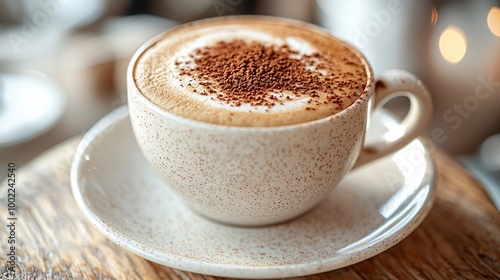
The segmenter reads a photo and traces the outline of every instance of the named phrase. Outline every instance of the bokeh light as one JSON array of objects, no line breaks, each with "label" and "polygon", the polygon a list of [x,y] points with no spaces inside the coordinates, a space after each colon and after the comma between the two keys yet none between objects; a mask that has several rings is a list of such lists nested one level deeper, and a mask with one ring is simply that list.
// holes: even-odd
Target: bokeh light
[{"label": "bokeh light", "polygon": [[496,36],[500,37],[500,8],[496,7],[492,7],[489,13],[488,12],[487,23],[489,28],[492,33]]},{"label": "bokeh light", "polygon": [[456,64],[460,62],[464,57],[467,49],[467,45],[466,38],[464,34],[458,27],[454,26],[448,26],[443,32],[440,37],[439,42],[439,47],[441,54],[445,60],[452,64]]}]

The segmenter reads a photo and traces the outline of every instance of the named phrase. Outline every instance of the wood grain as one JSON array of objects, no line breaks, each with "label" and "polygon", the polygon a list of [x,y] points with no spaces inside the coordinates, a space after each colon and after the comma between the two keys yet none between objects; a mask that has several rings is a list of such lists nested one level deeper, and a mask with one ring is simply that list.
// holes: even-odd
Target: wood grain
[{"label": "wood grain", "polygon": [[[16,234],[17,238],[17,275],[19,279],[181,279],[212,280],[221,278],[190,273],[173,269],[150,262],[127,252],[108,240],[86,221],[74,202],[70,189],[69,172],[72,158],[79,139],[72,139],[48,151],[20,170],[16,170],[17,184],[16,190],[17,208]],[[439,151],[433,151],[438,173],[438,191],[434,207],[421,225],[409,236],[391,249],[360,263],[338,270],[296,279],[473,279],[500,279],[500,215],[478,182],[454,160]],[[7,182],[3,182],[0,188],[0,223],[7,225]],[[7,267],[7,245],[8,228],[1,226],[0,266],[4,271]]]}]

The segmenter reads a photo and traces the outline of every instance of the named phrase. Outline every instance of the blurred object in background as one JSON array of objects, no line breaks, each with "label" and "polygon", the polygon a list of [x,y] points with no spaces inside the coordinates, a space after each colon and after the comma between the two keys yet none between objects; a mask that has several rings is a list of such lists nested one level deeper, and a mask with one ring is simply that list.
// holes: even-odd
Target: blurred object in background
[{"label": "blurred object in background", "polygon": [[132,0],[0,0],[0,22],[4,22],[14,24],[34,25],[35,28],[45,28],[49,26],[57,26],[62,29],[75,29],[84,27],[92,24],[105,16],[114,15],[122,15],[126,13]]},{"label": "blurred object in background", "polygon": [[0,26],[0,62],[2,62],[2,68],[7,68],[6,64],[8,63],[17,68],[22,68],[24,67],[16,64],[41,57],[46,55],[60,47],[67,35],[65,30],[57,27],[44,29],[43,31],[37,31],[40,29],[34,29],[32,25],[16,24],[4,24]]},{"label": "blurred object in background", "polygon": [[107,1],[99,0],[19,0],[19,1],[23,7],[25,13],[21,21],[25,24],[32,24],[37,28],[45,28],[49,26],[57,26],[66,29],[72,29],[88,25],[94,22],[102,16],[106,9],[106,5]]},{"label": "blurred object in background", "polygon": [[107,9],[107,1],[97,0],[15,0],[0,0],[0,6],[5,9],[1,16],[4,21],[0,28],[0,60],[4,69],[36,69],[50,75],[55,74],[59,60],[51,56],[60,51],[68,37],[74,30],[91,24],[100,18]]},{"label": "blurred object in background", "polygon": [[309,22],[314,22],[315,10],[314,0],[275,0],[271,1],[265,0],[256,0],[255,3],[255,8],[254,12],[257,14],[283,17]]},{"label": "blurred object in background", "polygon": [[130,59],[137,49],[148,40],[161,33],[175,26],[176,22],[152,15],[143,14],[130,16],[106,18],[95,31],[81,33],[77,36],[73,36],[68,42],[66,50],[63,54],[62,76],[66,87],[75,95],[82,94],[91,94],[103,96],[109,100],[101,103],[107,104],[109,111],[126,102],[126,72]]},{"label": "blurred object in background", "polygon": [[[10,160],[20,166],[35,156],[67,138],[84,132],[103,115],[110,111],[110,106],[103,102],[103,98],[98,97],[80,73],[76,73],[71,77],[65,73],[67,65],[77,62],[77,60],[67,60],[65,54],[71,46],[70,41],[82,34],[82,30],[91,28],[106,15],[128,10],[127,0],[90,0],[0,0],[0,69],[6,73],[26,73],[27,69],[38,71],[51,78],[57,84],[61,86],[57,95],[41,82],[35,86],[36,79],[29,76],[21,76],[12,84],[7,84],[14,92],[2,96],[0,111],[2,130],[8,129],[6,137],[1,136],[3,141],[9,141],[11,146],[0,148],[0,163]],[[83,57],[90,52],[98,52],[102,49],[84,49],[75,57]],[[67,109],[61,117],[61,103],[63,99]],[[26,142],[8,140],[13,137]],[[5,174],[0,171],[0,181]]]},{"label": "blurred object in background", "polygon": [[25,71],[24,73],[0,73],[0,148],[7,147],[33,138],[52,128],[60,118],[65,110],[66,104],[66,98],[61,89],[57,84],[46,77],[42,73]]},{"label": "blurred object in background", "polygon": [[435,112],[434,121],[430,130],[432,140],[452,152],[458,154],[469,153],[477,149],[481,143],[489,136],[500,131],[500,8],[499,1],[482,1],[466,0],[464,1],[435,1],[434,13],[437,20],[430,35],[430,40],[427,49],[425,80],[434,96]]},{"label": "blurred object in background", "polygon": [[426,80],[434,97],[435,115],[430,131],[431,140],[453,153],[459,154],[462,161],[476,176],[500,211],[500,167],[499,163],[500,151],[499,136],[486,138],[500,130],[500,1],[475,1],[471,0],[457,1],[444,0],[446,1],[434,1],[433,15],[436,20],[430,38],[426,60]]},{"label": "blurred object in background", "polygon": [[1,0],[0,3],[0,22],[3,23],[8,22],[12,22],[18,18],[21,18],[22,8],[20,1],[12,0]]},{"label": "blurred object in background", "polygon": [[478,153],[467,154],[459,157],[466,167],[475,174],[477,179],[481,182],[484,188],[499,211],[500,211],[500,134],[496,134],[486,139],[481,145]]},{"label": "blurred object in background", "polygon": [[[21,72],[0,72],[0,164],[5,167],[9,161],[21,164],[28,161],[32,157],[37,154],[42,152],[56,143],[66,138],[68,136],[54,135],[41,141],[39,137],[60,122],[66,107],[66,96],[58,84],[39,72],[25,70]],[[7,170],[0,168],[0,182],[5,178]]]},{"label": "blurred object in background", "polygon": [[106,10],[102,17],[103,18],[105,18],[111,16],[122,16],[127,14],[130,8],[131,4],[133,0],[102,0],[100,1],[105,1],[107,3],[106,8]]},{"label": "blurred object in background", "polygon": [[[63,65],[69,63],[62,54],[67,50],[69,42],[80,29],[94,24],[106,12],[107,4],[116,1],[86,0],[21,0],[17,1],[7,0],[0,0],[1,5],[7,9],[10,16],[0,29],[0,58],[1,68],[5,71],[23,71],[27,69],[32,69],[43,73],[54,79],[57,83],[61,85],[68,101],[68,108],[61,124],[58,125],[62,133],[56,133],[60,137],[54,137],[54,141],[61,141],[61,137],[68,137],[80,133],[91,125],[90,123],[82,124],[70,122],[74,119],[91,122],[95,121],[93,113],[98,111],[100,101],[92,98],[89,91],[77,102],[72,102],[75,98],[74,91],[67,87],[68,81]],[[74,116],[75,108],[85,108],[85,104],[89,104],[85,114]],[[92,51],[96,52],[100,50],[85,49],[81,55]],[[86,88],[81,83],[77,83],[82,90]]]},{"label": "blurred object in background", "polygon": [[100,34],[102,34],[102,38],[111,49],[115,59],[115,65],[113,78],[114,90],[119,98],[124,101],[126,100],[126,73],[129,62],[135,52],[146,42],[156,36],[178,25],[176,21],[152,15],[142,14],[144,15],[138,15],[122,17],[117,17],[111,18],[104,22],[100,30]]},{"label": "blurred object in background", "polygon": [[149,1],[150,5],[150,10],[152,14],[182,22],[186,22],[210,16],[210,13],[213,12],[212,4],[213,0],[153,0]]},{"label": "blurred object in background", "polygon": [[[183,23],[205,18],[219,16],[239,14],[245,13],[247,10],[247,5],[252,1],[242,0],[151,0],[146,2],[146,7],[149,13],[174,20]],[[137,4],[140,1],[136,0]]]},{"label": "blurred object in background", "polygon": [[0,56],[0,60],[9,60],[26,59],[30,57],[43,55],[50,50],[53,49],[63,40],[64,36],[69,30],[89,24],[93,22],[102,15],[105,9],[106,2],[99,0],[46,0],[42,1],[32,0],[2,0],[0,5],[5,9],[2,14],[2,18],[5,22],[0,33],[0,39],[1,43]]},{"label": "blurred object in background", "polygon": [[[489,171],[494,173],[498,176],[500,180],[500,134],[495,135],[491,136],[484,141],[480,148],[480,156],[483,166]],[[499,186],[500,182],[499,180]]]},{"label": "blurred object in background", "polygon": [[421,58],[423,57],[427,38],[431,24],[431,6],[429,1],[393,0],[353,0],[349,1],[335,0],[317,0],[317,20],[319,24],[329,29],[332,33],[349,42],[362,51],[371,63],[375,73],[379,73],[383,70],[398,68],[407,70],[419,75],[421,68]]}]

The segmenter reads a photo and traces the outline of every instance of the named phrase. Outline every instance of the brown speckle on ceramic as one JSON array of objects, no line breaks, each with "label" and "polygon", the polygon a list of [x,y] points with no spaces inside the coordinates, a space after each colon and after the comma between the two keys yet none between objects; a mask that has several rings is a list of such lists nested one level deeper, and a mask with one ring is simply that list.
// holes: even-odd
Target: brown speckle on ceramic
[{"label": "brown speckle on ceramic", "polygon": [[[144,77],[142,70],[164,68],[162,56],[158,56],[152,65],[141,58],[164,42],[160,36],[141,47],[132,58],[127,74],[127,91],[131,122],[136,139],[147,160],[160,176],[191,209],[209,218],[229,224],[249,226],[266,225],[285,221],[302,214],[318,204],[344,177],[353,166],[359,166],[399,150],[425,131],[432,114],[431,98],[427,90],[415,76],[402,70],[390,70],[379,74],[379,80],[375,86],[372,69],[362,54],[340,42],[346,52],[339,55],[344,61],[349,56],[357,61],[354,69],[346,67],[346,71],[357,71],[355,83],[348,86],[356,93],[355,98],[340,110],[312,118],[300,118],[292,122],[271,122],[266,125],[244,125],[240,122],[232,123],[208,121],[208,116],[199,119],[189,114],[181,114],[169,106],[158,106],[161,102],[144,91],[148,83],[153,83],[155,89],[160,86],[161,100],[177,95],[176,86],[168,87]],[[411,109],[403,122],[397,137],[380,135],[373,148],[362,149],[372,108],[380,109],[384,102],[398,96],[410,97]],[[263,21],[286,29],[311,31],[330,43],[338,40],[313,26],[306,27],[293,21],[287,22],[265,18],[234,17],[225,19],[202,21],[202,26],[216,24],[225,27],[227,23],[245,22],[250,26],[261,25],[250,21]],[[245,121],[252,121],[257,111],[244,116]],[[169,104],[176,108],[183,105],[184,99],[179,99],[183,102]],[[204,105],[203,110],[209,110],[213,105]],[[281,110],[276,119],[284,116]],[[327,102],[323,106],[329,107],[331,103]],[[188,25],[187,31],[193,27]]]},{"label": "brown speckle on ceramic", "polygon": [[352,167],[362,146],[366,128],[368,101],[371,95],[366,93],[346,110],[328,118],[302,124],[278,127],[251,128],[214,125],[181,118],[163,111],[139,93],[131,81],[128,100],[133,129],[137,140],[150,165],[156,170],[167,184],[195,211],[212,219],[231,224],[244,225],[265,225],[284,221],[300,215],[318,204],[338,183]]},{"label": "brown speckle on ceramic", "polygon": [[[433,169],[428,153],[418,139],[391,157],[387,157],[350,173],[333,192],[328,192],[325,198],[317,207],[293,220],[271,226],[259,227],[236,227],[213,222],[189,210],[173,191],[167,187],[148,165],[133,136],[127,108],[121,108],[96,125],[85,137],[78,149],[72,172],[72,185],[77,203],[94,226],[114,242],[138,255],[158,263],[184,270],[218,276],[254,278],[260,279],[301,276],[336,269],[368,258],[385,250],[400,241],[417,227],[430,210],[435,192],[433,181]],[[425,160],[415,162],[412,169],[402,168],[398,161],[420,153]],[[321,169],[327,174],[341,172],[338,168],[327,164]],[[303,197],[297,185],[295,192],[298,197]],[[304,149],[318,149],[301,143]],[[271,189],[270,196],[279,190]],[[257,192],[259,188],[245,191]]]}]

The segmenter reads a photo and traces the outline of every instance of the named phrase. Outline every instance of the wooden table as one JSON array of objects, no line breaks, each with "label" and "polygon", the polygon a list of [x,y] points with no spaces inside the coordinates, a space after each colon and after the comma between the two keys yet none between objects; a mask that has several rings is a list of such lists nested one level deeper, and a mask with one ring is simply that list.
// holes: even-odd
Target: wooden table
[{"label": "wooden table", "polygon": [[[51,149],[22,168],[16,170],[16,198],[17,208],[15,224],[17,279],[222,279],[177,270],[156,264],[136,256],[112,243],[86,221],[74,202],[70,188],[69,172],[73,154],[80,139],[69,140]],[[432,152],[438,172],[438,191],[434,206],[427,218],[412,234],[389,250],[360,263],[341,269],[299,279],[500,279],[500,215],[480,185],[463,167],[440,151],[436,150]],[[7,243],[10,234],[7,191],[7,180],[0,186],[0,222],[5,225],[0,228],[1,268],[7,270],[9,247]]]}]

